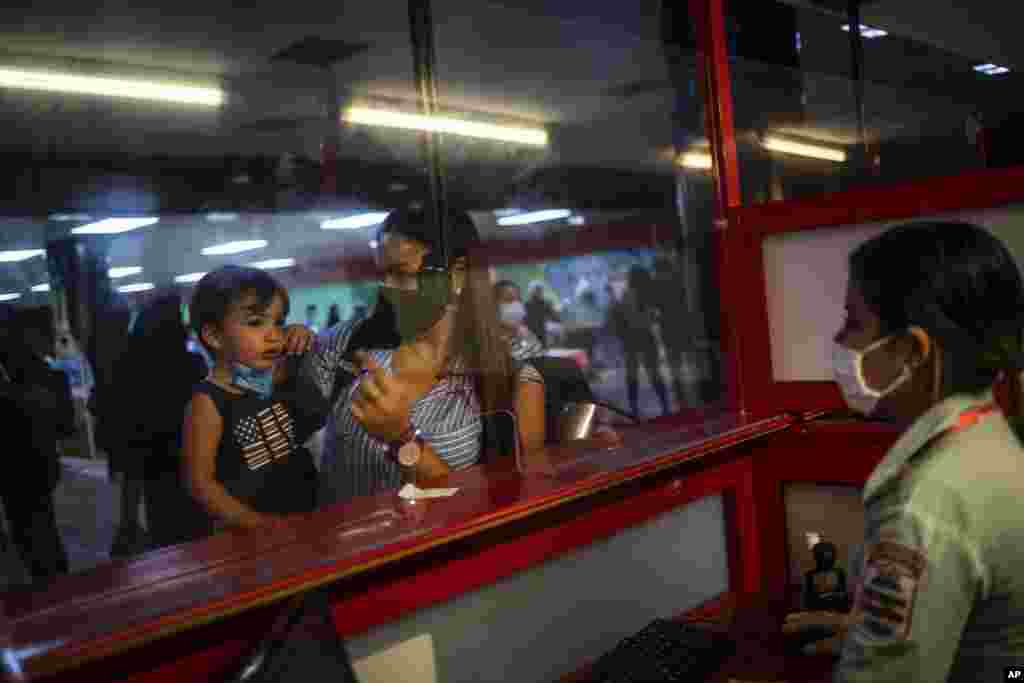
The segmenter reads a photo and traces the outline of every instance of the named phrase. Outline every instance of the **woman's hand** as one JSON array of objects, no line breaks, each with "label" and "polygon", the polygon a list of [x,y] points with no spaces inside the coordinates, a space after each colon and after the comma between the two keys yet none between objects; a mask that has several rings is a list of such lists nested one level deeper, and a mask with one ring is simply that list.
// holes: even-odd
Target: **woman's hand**
[{"label": "woman's hand", "polygon": [[383,441],[388,442],[397,441],[409,425],[412,402],[420,395],[418,382],[410,382],[397,375],[391,374],[380,368],[375,361],[362,351],[355,354],[363,370],[352,403],[352,413],[369,434]]},{"label": "woman's hand", "polygon": [[305,326],[300,324],[287,325],[284,329],[284,353],[288,355],[301,355],[307,352],[311,347],[315,335],[312,330]]}]

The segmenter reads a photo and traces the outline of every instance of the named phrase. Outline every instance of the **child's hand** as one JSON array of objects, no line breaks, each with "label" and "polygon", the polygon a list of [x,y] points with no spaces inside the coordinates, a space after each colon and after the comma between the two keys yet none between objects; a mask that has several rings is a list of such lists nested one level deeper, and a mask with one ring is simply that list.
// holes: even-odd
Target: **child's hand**
[{"label": "child's hand", "polygon": [[284,331],[285,338],[284,345],[284,352],[289,355],[300,355],[306,353],[311,347],[315,335],[310,329],[303,325],[299,324],[285,326]]}]

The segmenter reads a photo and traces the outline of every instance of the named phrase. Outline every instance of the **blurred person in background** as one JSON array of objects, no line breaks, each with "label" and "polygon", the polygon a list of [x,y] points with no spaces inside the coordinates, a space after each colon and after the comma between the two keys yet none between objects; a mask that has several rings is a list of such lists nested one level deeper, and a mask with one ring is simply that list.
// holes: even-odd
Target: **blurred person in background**
[{"label": "blurred person in background", "polygon": [[330,306],[326,323],[326,327],[328,329],[341,322],[340,310],[338,304],[335,303]]},{"label": "blurred person in background", "polygon": [[699,402],[694,385],[687,391],[683,366],[686,352],[695,348],[695,334],[688,320],[686,291],[682,273],[668,258],[660,257],[654,262],[653,281],[654,304],[657,310],[667,361],[671,375],[674,393],[680,406],[694,406]]},{"label": "blurred person in background", "polygon": [[0,479],[0,494],[10,529],[11,537],[33,580],[40,585],[69,570],[67,554],[57,526],[54,502],[54,491],[60,479],[61,469],[57,448],[57,437],[71,432],[75,424],[69,380],[62,371],[53,369],[48,361],[55,352],[55,333],[50,309],[45,307],[5,311],[5,332],[0,345],[0,402],[8,429],[8,474]]},{"label": "blurred person in background", "polygon": [[525,323],[526,315],[526,310],[521,297],[521,291],[518,285],[510,280],[501,280],[494,285],[494,296],[496,301],[498,321],[505,337],[509,342],[512,358],[521,360],[542,355],[545,349],[540,341],[530,330]]},{"label": "blurred person in background", "polygon": [[362,320],[368,316],[368,307],[364,305],[356,305],[353,309],[353,313],[352,317],[347,322],[353,322],[357,321]]},{"label": "blurred person in background", "polygon": [[527,327],[533,334],[546,348],[549,344],[548,335],[549,323],[561,323],[561,318],[553,306],[544,295],[544,285],[539,282],[533,282],[530,287],[531,295],[525,304],[526,314],[525,321]]},{"label": "blurred person in background", "polygon": [[305,313],[304,325],[314,333],[318,333],[320,331],[320,327],[317,322],[318,320],[318,308],[316,304],[310,304],[306,306]]},{"label": "blurred person in background", "polygon": [[[188,541],[204,535],[209,523],[205,514],[190,496],[181,478],[182,421],[192,388],[208,373],[205,361],[187,348],[188,336],[182,315],[180,294],[172,291],[160,294],[140,312],[124,350],[113,366],[108,392],[97,401],[103,445],[109,452],[111,472],[121,479],[121,518],[111,550],[112,557],[132,555],[145,550],[148,542],[156,548]],[[148,540],[139,523],[139,502],[145,500]]]},{"label": "blurred person in background", "polygon": [[625,358],[627,390],[630,406],[634,415],[640,415],[639,396],[639,367],[642,362],[650,382],[662,406],[663,415],[671,412],[667,389],[659,369],[659,352],[657,339],[653,329],[657,319],[657,312],[653,305],[654,295],[654,284],[649,271],[641,266],[637,265],[630,268],[627,279],[628,286],[622,297],[612,308],[610,314],[611,325],[621,340]]}]

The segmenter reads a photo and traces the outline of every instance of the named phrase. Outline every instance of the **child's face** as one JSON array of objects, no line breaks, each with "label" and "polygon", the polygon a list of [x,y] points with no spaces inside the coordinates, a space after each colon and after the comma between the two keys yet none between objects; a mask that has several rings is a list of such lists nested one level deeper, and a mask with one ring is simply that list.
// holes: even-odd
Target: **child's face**
[{"label": "child's face", "polygon": [[227,363],[240,363],[254,369],[270,369],[284,352],[284,299],[279,295],[275,295],[268,306],[262,308],[254,295],[241,298],[239,302],[231,306],[223,323],[211,336],[215,344],[218,360]]}]

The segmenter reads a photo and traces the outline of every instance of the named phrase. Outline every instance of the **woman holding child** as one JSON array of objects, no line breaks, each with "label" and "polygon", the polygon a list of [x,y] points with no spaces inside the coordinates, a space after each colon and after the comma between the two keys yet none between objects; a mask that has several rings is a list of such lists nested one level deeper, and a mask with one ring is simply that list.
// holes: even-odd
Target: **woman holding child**
[{"label": "woman holding child", "polygon": [[303,366],[302,377],[331,399],[321,476],[322,502],[337,502],[401,486],[404,480],[425,480],[475,464],[481,457],[482,414],[505,410],[515,414],[523,459],[532,466],[544,469],[544,381],[533,366],[512,359],[498,324],[491,284],[485,270],[473,266],[473,249],[480,239],[468,214],[452,212],[448,219],[450,265],[443,259],[437,233],[423,210],[408,209],[392,212],[381,229],[377,258],[383,279],[374,313],[367,319],[343,323],[322,334]]}]

